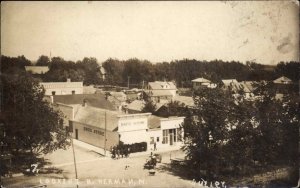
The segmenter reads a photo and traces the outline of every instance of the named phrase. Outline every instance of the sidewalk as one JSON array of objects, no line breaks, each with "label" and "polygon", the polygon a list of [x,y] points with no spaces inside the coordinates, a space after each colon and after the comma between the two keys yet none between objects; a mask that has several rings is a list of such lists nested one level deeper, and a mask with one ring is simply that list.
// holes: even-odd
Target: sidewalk
[{"label": "sidewalk", "polygon": [[[100,148],[89,144],[75,139],[73,139],[73,144],[80,147],[88,150],[93,151],[99,154],[109,158],[111,157],[111,155],[110,151],[106,150],[106,153],[103,148]],[[130,157],[148,156],[149,156],[151,152],[154,153],[162,153],[175,151],[180,150],[180,146],[171,146],[173,147],[161,148],[157,148],[159,149],[155,151],[151,150],[145,151],[144,152],[130,153]]]}]

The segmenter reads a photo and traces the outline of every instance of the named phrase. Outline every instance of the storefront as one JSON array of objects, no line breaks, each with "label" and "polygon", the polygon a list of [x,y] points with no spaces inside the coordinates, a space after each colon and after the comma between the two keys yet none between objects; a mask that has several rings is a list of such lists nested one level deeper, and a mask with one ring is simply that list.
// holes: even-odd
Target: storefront
[{"label": "storefront", "polygon": [[148,129],[149,144],[150,148],[154,150],[154,146],[155,144],[157,150],[170,147],[178,148],[178,147],[182,146],[183,142],[183,138],[184,134],[182,126],[184,121],[184,117],[175,117],[163,118],[155,117],[158,119],[154,120],[155,123],[153,124],[153,120],[150,120],[149,125],[150,129]]},{"label": "storefront", "polygon": [[142,113],[138,114],[134,114],[120,115],[118,117],[118,131],[120,139],[124,144],[130,144],[143,142],[147,142],[147,137],[148,137],[147,133],[148,125],[148,119],[150,115],[151,117],[151,113]]},{"label": "storefront", "polygon": [[152,113],[126,114],[121,114],[115,111],[111,111],[87,106],[77,105],[70,105],[74,111],[69,113],[70,118],[69,123],[70,128],[73,132],[72,137],[89,144],[102,148],[109,149],[114,146],[119,144],[121,142],[125,144],[132,144],[145,142],[147,145],[147,150],[153,150],[155,144],[157,150],[170,147],[182,146],[183,130],[181,126],[185,117],[177,117],[161,118],[150,114]]}]

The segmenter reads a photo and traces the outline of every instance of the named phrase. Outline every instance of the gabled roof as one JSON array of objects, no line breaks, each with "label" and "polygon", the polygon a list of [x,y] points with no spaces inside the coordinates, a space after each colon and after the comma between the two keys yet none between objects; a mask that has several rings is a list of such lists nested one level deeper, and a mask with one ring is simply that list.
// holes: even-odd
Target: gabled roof
[{"label": "gabled roof", "polygon": [[229,79],[225,80],[222,80],[223,85],[224,83],[225,88],[227,88],[231,87],[233,91],[236,91],[240,89],[240,85],[236,79]]},{"label": "gabled roof", "polygon": [[243,82],[252,93],[255,89],[256,89],[254,85],[252,85],[256,82],[250,81],[245,81]]},{"label": "gabled roof", "polygon": [[49,71],[49,67],[47,66],[25,66],[25,70],[28,72],[31,72],[33,74],[44,74]]},{"label": "gabled roof", "polygon": [[161,125],[160,119],[161,119],[160,117],[153,115],[151,115],[148,119],[148,128],[151,129],[157,129],[161,127],[160,125]]},{"label": "gabled roof", "polygon": [[144,109],[145,103],[145,102],[141,100],[134,100],[134,101],[130,103],[127,107],[129,110],[140,111],[142,111],[143,107]]},{"label": "gabled roof", "polygon": [[78,104],[76,109],[75,107],[75,116],[73,121],[77,122],[96,127],[104,129],[106,128],[107,130],[112,131],[116,130],[118,126],[118,113],[113,111],[110,111],[92,107],[86,106],[88,107],[84,107]]},{"label": "gabled roof", "polygon": [[222,80],[222,83],[226,86],[228,87],[229,86],[233,84],[237,84],[239,82],[235,79],[224,79],[226,80]]},{"label": "gabled roof", "polygon": [[172,89],[177,89],[177,88],[173,82],[168,82],[157,81],[153,82],[149,82],[148,84],[150,88],[150,89],[155,90],[165,89],[169,89],[174,90]]},{"label": "gabled roof", "polygon": [[177,101],[182,103],[186,105],[187,106],[191,106],[189,107],[195,106],[193,98],[188,96],[181,96],[177,95],[174,97],[174,101]]},{"label": "gabled roof", "polygon": [[196,82],[205,83],[210,83],[211,81],[202,77],[200,78],[199,78],[192,80],[192,82]]},{"label": "gabled roof", "polygon": [[91,106],[96,108],[100,108],[108,110],[115,110],[115,109],[111,103],[107,100],[105,99],[105,95],[101,94],[102,93],[98,93],[96,94],[83,94],[65,95],[54,95],[53,98],[53,102],[57,103],[70,104],[78,104],[82,105],[85,100],[87,104],[89,106]]},{"label": "gabled roof", "polygon": [[249,93],[252,91],[248,88],[248,86],[243,82],[238,83],[240,84],[240,88],[242,88],[244,92]]},{"label": "gabled roof", "polygon": [[292,80],[284,76],[281,77],[276,79],[273,81],[273,82],[277,84],[291,84],[292,82]]},{"label": "gabled roof", "polygon": [[121,103],[126,101],[127,97],[125,93],[121,92],[109,92],[110,94],[111,95],[107,98],[111,101],[114,101],[118,103]]},{"label": "gabled roof", "polygon": [[166,105],[168,103],[162,102],[158,102],[160,103],[155,103],[155,111],[159,110],[162,106]]}]

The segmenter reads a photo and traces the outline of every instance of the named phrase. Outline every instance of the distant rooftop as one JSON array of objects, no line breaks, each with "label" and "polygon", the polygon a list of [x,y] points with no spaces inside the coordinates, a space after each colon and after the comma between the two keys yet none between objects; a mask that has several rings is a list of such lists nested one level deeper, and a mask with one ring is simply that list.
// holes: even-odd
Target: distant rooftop
[{"label": "distant rooftop", "polygon": [[199,78],[192,80],[192,82],[196,82],[205,83],[211,83],[211,81],[202,77],[200,78]]},{"label": "distant rooftop", "polygon": [[150,88],[150,89],[154,90],[167,89],[177,89],[177,88],[173,82],[166,82],[160,81],[156,81],[154,82],[150,82],[148,83]]},{"label": "distant rooftop", "polygon": [[141,100],[134,100],[134,101],[130,103],[127,107],[129,110],[140,111],[142,111],[143,107],[144,109],[145,103],[145,102]]},{"label": "distant rooftop", "polygon": [[49,70],[48,66],[25,66],[26,73],[27,72],[29,72],[33,74],[44,74],[48,72]]},{"label": "distant rooftop", "polygon": [[[75,108],[75,116],[74,120],[75,122],[79,122],[84,124],[93,126],[104,129],[106,128],[107,130],[112,131],[116,130],[118,126],[118,113],[113,111],[109,111],[97,108],[86,106],[88,107],[84,107],[80,105],[77,105],[77,108]],[[105,124],[106,122],[106,126]]]},{"label": "distant rooftop", "polygon": [[277,84],[291,84],[292,82],[292,80],[284,76],[281,77],[276,79],[273,81],[273,82]]},{"label": "distant rooftop", "polygon": [[239,82],[235,79],[224,79],[223,81],[222,79],[222,83],[226,86],[229,86],[231,84],[236,84]]},{"label": "distant rooftop", "polygon": [[82,105],[84,101],[86,102],[87,106],[95,107],[96,108],[100,108],[108,110],[115,110],[115,109],[111,103],[107,100],[105,99],[105,95],[99,93],[97,94],[83,94],[65,95],[54,95],[53,98],[53,102],[57,103],[70,104],[80,104]]},{"label": "distant rooftop", "polygon": [[186,105],[191,107],[195,106],[193,98],[188,96],[181,96],[177,95],[174,97],[174,101],[177,101],[182,103]]}]

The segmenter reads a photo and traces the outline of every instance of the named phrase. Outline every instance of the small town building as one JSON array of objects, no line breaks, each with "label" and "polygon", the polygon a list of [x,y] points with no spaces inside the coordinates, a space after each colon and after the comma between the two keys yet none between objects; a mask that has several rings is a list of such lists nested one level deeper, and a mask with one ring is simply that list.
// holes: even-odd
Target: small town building
[{"label": "small town building", "polygon": [[62,95],[48,96],[49,99],[51,103],[57,103],[69,105],[75,105],[77,104],[85,106],[89,106],[102,109],[109,110],[113,111],[116,110],[111,102],[107,100],[105,95],[100,93],[96,93],[98,94],[88,94],[68,95]]},{"label": "small town building", "polygon": [[237,80],[235,79],[225,79],[223,81],[222,79],[223,88],[225,89],[229,89],[230,87],[233,91],[237,91],[241,88],[239,88],[239,84]]},{"label": "small town building", "polygon": [[252,91],[256,88],[252,85],[252,82],[239,82],[235,79],[230,79],[228,80],[222,80],[224,90],[225,89],[231,89],[233,92],[233,94],[235,97],[240,96],[239,90],[240,91],[242,91],[244,95],[245,99],[249,100],[253,100],[254,99],[254,95]]},{"label": "small town building", "polygon": [[[153,82],[149,82],[147,88],[148,90],[156,93],[156,95],[158,95],[160,91],[163,95],[166,95],[166,93],[171,94],[171,96],[175,96],[177,93],[177,88],[173,82],[160,81],[157,81]],[[170,92],[165,92],[168,91]]]},{"label": "small town building", "polygon": [[148,128],[149,145],[150,149],[154,149],[154,143],[156,144],[156,148],[159,149],[171,147],[175,147],[178,148],[182,146],[183,144],[183,140],[184,132],[182,126],[184,121],[184,117],[175,117],[161,118],[157,116],[151,116],[149,119],[149,130]]},{"label": "small town building", "polygon": [[26,73],[27,72],[28,72],[32,74],[44,74],[48,72],[49,71],[49,67],[47,66],[25,66]]},{"label": "small town building", "polygon": [[181,126],[184,120],[184,117],[177,117],[161,118],[150,114],[152,113],[123,114],[119,112],[101,109],[89,106],[79,105],[64,105],[64,113],[69,119],[69,128],[72,132],[72,137],[79,140],[95,146],[101,148],[108,150],[112,147],[119,144],[121,142],[125,144],[132,144],[146,142],[148,150],[154,149],[154,143],[156,143],[156,147],[158,150],[163,148],[172,147],[178,149],[183,143],[183,130]]},{"label": "small town building", "polygon": [[282,99],[284,95],[291,92],[292,91],[297,91],[297,86],[293,84],[292,80],[284,76],[283,76],[281,77],[280,77],[274,80],[273,82],[275,86],[276,92],[276,98],[280,100]]},{"label": "small town building", "polygon": [[68,78],[66,82],[41,82],[40,85],[44,87],[45,91],[45,95],[49,95],[47,96],[54,95],[62,95],[79,94],[83,94],[83,82],[71,82],[70,78],[69,80]]},{"label": "small town building", "polygon": [[151,100],[156,103],[166,103],[170,102],[173,98],[174,97],[170,91],[168,90],[149,90],[144,92],[144,96],[147,96],[148,100]]},{"label": "small town building", "polygon": [[132,114],[133,113],[141,113],[145,105],[145,101],[141,100],[135,100],[133,101],[126,106],[126,113]]},{"label": "small town building", "polygon": [[199,78],[192,80],[192,85],[194,90],[198,90],[198,89],[203,87],[212,88],[216,88],[217,86],[217,85],[213,83],[209,80],[201,77],[202,78]]},{"label": "small town building", "polygon": [[273,83],[278,84],[292,84],[292,80],[284,76],[280,77],[274,80]]},{"label": "small town building", "polygon": [[142,91],[140,90],[130,89],[132,90],[125,90],[124,92],[126,96],[128,102],[129,101],[131,102],[138,99],[140,99],[142,98]]},{"label": "small town building", "polygon": [[120,111],[121,111],[124,106],[125,106],[127,99],[127,97],[125,93],[123,92],[118,92],[110,91],[112,92],[107,92],[107,100],[111,102],[115,108],[116,109]]},{"label": "small town building", "polygon": [[194,100],[193,97],[187,96],[178,96],[180,95],[174,97],[174,101],[179,101],[177,102],[181,103],[190,108],[194,108],[195,106]]},{"label": "small town building", "polygon": [[117,117],[118,113],[114,111],[110,111],[92,107],[79,105],[73,105],[72,108],[73,114],[72,112],[73,117],[69,121],[70,129],[72,133],[72,137],[76,139],[84,142],[107,150],[111,147],[119,143],[119,135],[117,131],[118,125],[118,121]]}]

